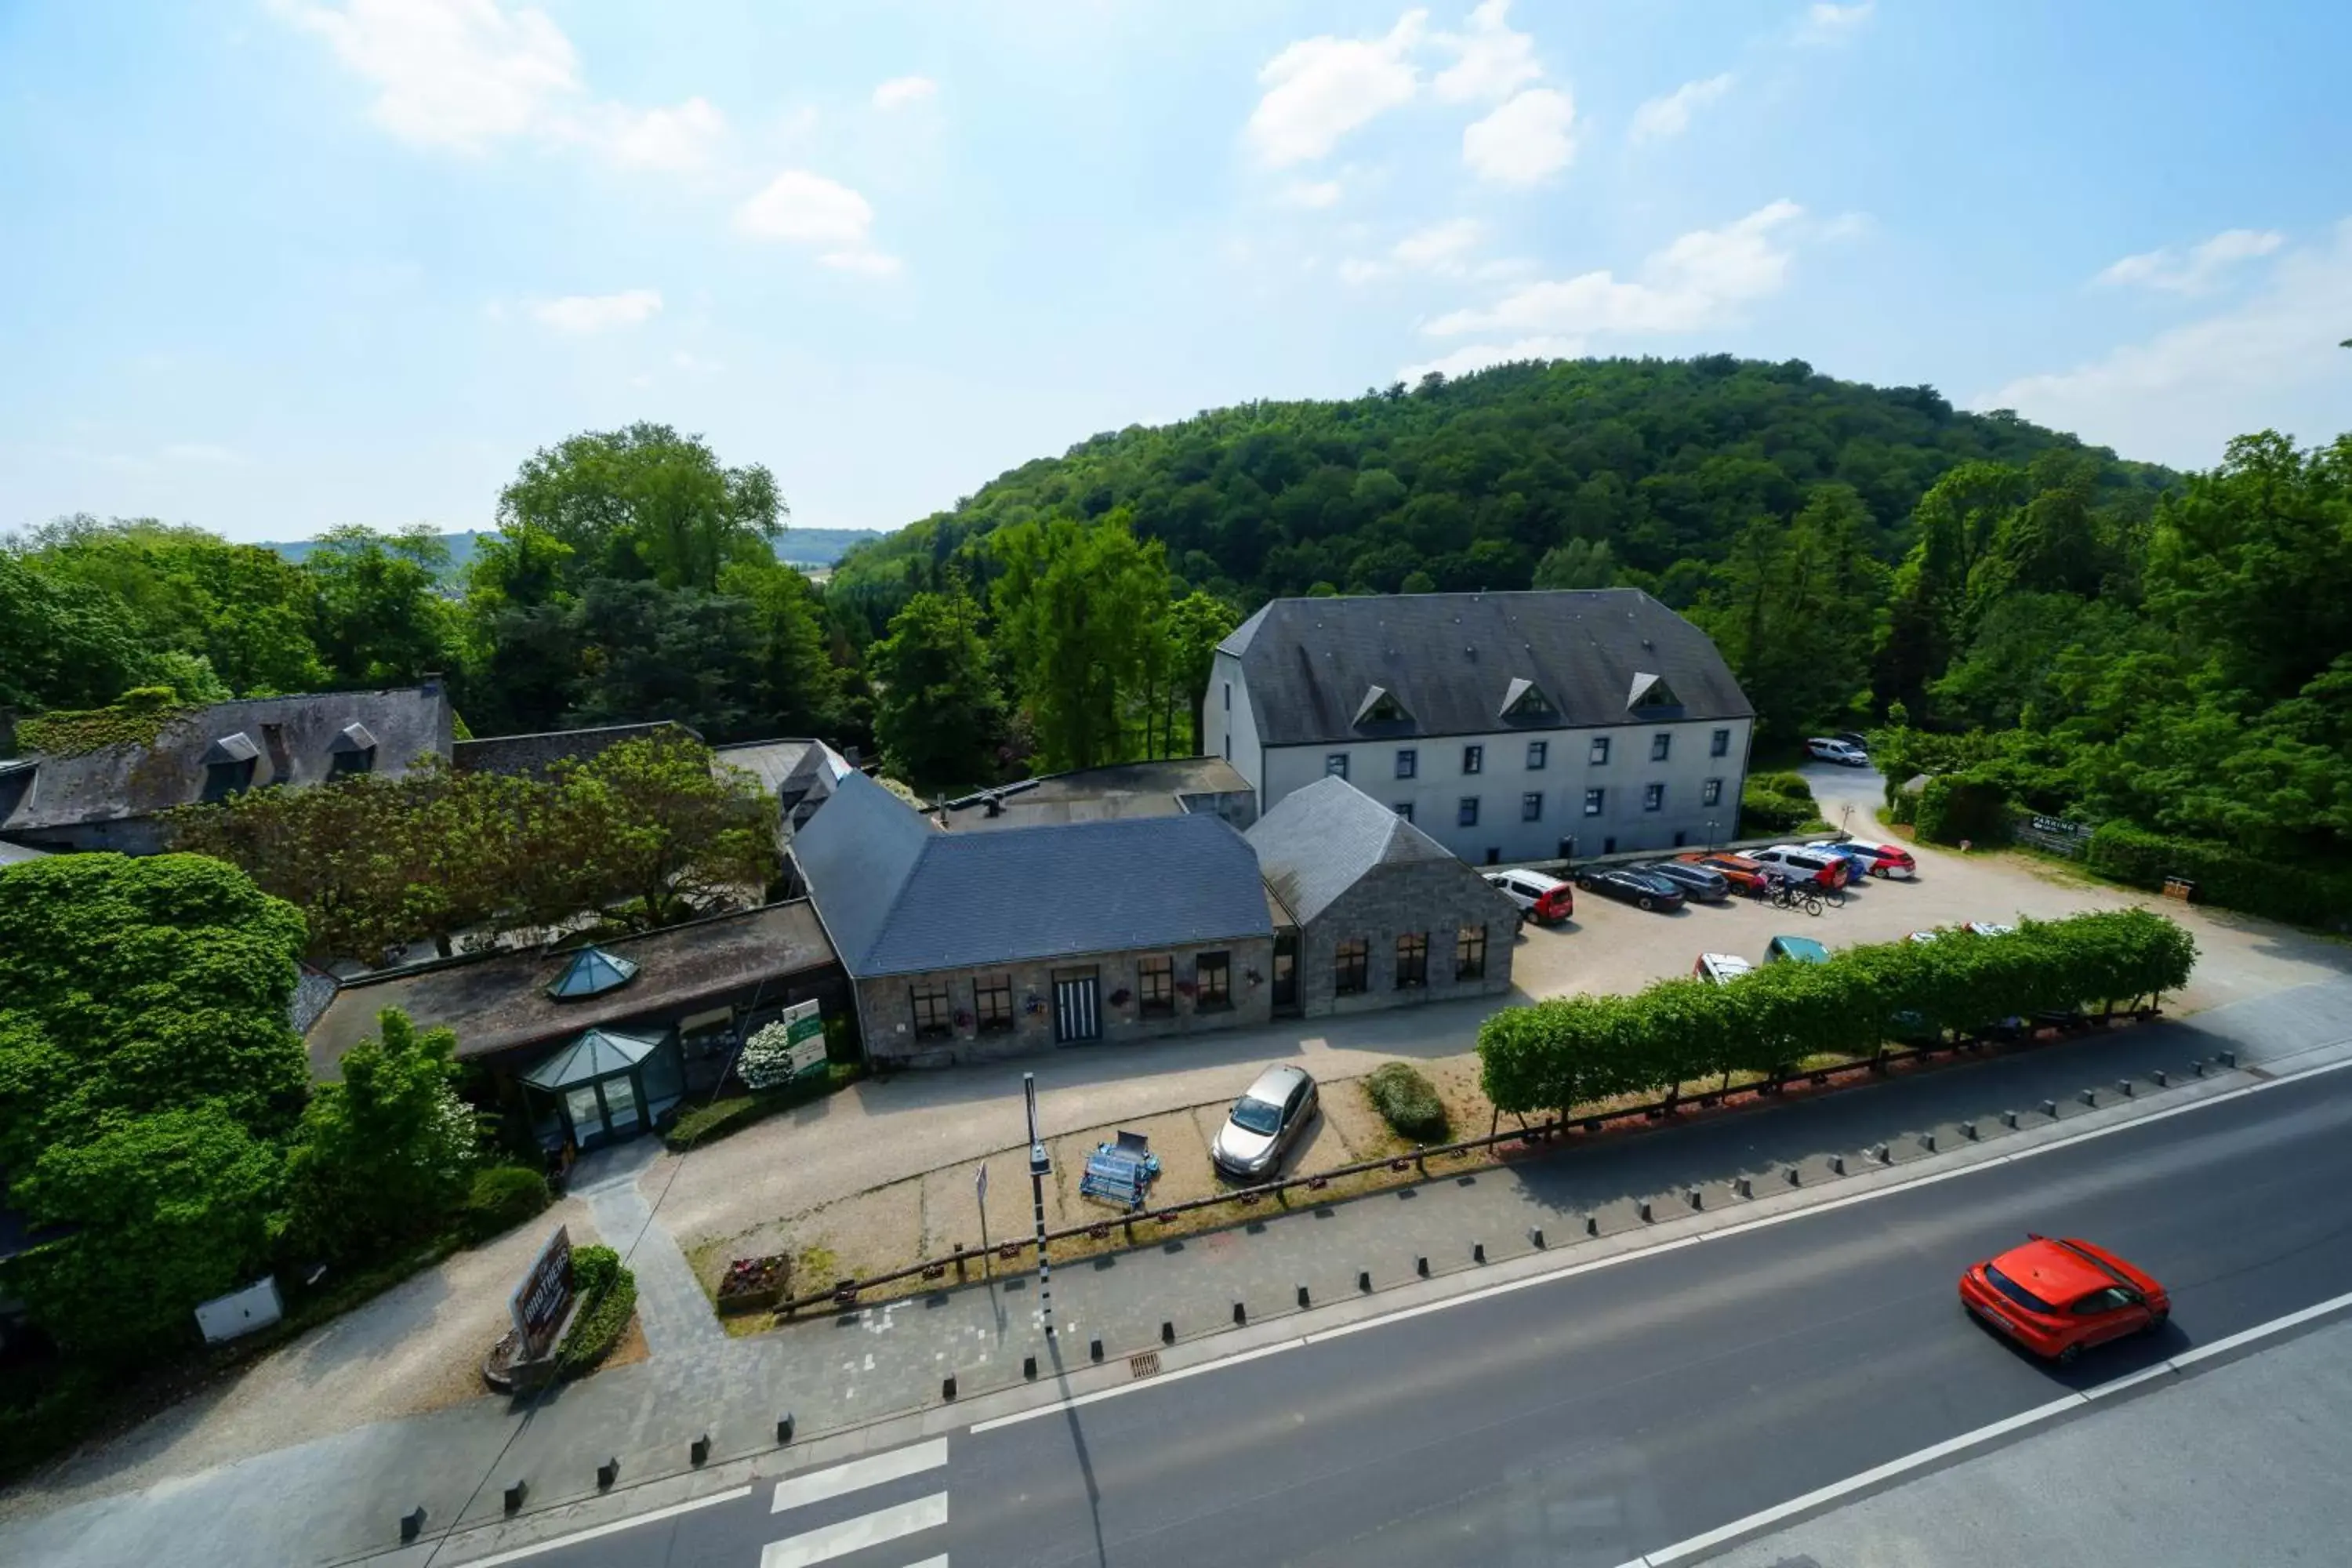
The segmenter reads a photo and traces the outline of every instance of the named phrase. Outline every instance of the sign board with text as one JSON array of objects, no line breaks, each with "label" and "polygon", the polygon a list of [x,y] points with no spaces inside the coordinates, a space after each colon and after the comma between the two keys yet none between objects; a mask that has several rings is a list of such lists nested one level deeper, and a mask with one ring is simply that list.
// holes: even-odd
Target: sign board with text
[{"label": "sign board with text", "polygon": [[787,1050],[791,1079],[794,1080],[822,1074],[826,1068],[826,1045],[819,1003],[812,999],[785,1008],[781,1018],[786,1028]]},{"label": "sign board with text", "polygon": [[566,1226],[557,1227],[510,1300],[510,1310],[519,1343],[518,1362],[537,1361],[549,1354],[571,1309],[574,1293],[572,1247]]}]

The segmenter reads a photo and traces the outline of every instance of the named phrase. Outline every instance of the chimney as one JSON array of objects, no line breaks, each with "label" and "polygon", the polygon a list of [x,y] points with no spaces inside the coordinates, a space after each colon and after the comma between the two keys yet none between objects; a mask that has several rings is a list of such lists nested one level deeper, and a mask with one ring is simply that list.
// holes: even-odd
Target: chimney
[{"label": "chimney", "polygon": [[419,679],[419,691],[427,698],[439,696],[443,689],[443,672],[436,670],[429,670],[422,673]]},{"label": "chimney", "polygon": [[293,772],[293,762],[284,736],[284,725],[280,722],[265,722],[260,725],[265,749],[271,763],[271,782],[289,782]]},{"label": "chimney", "polygon": [[844,747],[843,758],[853,770],[862,771],[860,748],[854,744]]}]

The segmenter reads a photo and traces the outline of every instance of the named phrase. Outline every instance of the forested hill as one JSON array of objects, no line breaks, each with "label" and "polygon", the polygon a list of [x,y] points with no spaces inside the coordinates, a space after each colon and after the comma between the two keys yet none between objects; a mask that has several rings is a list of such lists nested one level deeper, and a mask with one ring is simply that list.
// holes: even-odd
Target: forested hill
[{"label": "forested hill", "polygon": [[[873,530],[788,528],[772,542],[777,559],[797,565],[830,565],[852,546],[882,537]],[[438,573],[444,582],[455,584],[461,583],[485,533],[468,531],[440,534],[448,556]],[[298,565],[305,562],[319,544],[317,540],[268,543],[264,546]]]},{"label": "forested hill", "polygon": [[2026,468],[2047,454],[2073,454],[2102,501],[2159,489],[2177,477],[2008,416],[1959,413],[1930,387],[1877,388],[1822,376],[1801,361],[1769,363],[1712,356],[1686,361],[1619,360],[1520,363],[1339,402],[1262,402],[1213,411],[1170,426],[1119,430],[1006,473],[959,505],[847,554],[827,596],[877,635],[909,593],[935,584],[949,562],[986,575],[971,540],[1012,522],[1129,508],[1138,533],[1165,542],[1170,565],[1186,581],[1248,609],[1269,596],[1308,593],[1527,588],[1550,553],[1547,586],[1613,579],[1647,585],[1671,604],[1690,604],[1745,526],[1759,517],[1793,518],[1821,484],[1851,486],[1867,517],[1860,531],[1872,555],[1891,565],[1907,550],[1916,501],[1948,469],[1978,458]]}]

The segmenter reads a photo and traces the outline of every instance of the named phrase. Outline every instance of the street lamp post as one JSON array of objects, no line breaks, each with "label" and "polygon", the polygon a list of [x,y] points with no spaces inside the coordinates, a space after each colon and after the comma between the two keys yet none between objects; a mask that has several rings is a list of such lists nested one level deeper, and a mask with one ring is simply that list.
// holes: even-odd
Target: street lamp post
[{"label": "street lamp post", "polygon": [[1706,822],[1708,838],[1708,847],[1711,852],[1717,847],[1718,840],[1717,832],[1719,819],[1710,817]]},{"label": "street lamp post", "polygon": [[1051,1172],[1051,1163],[1038,1134],[1034,1074],[1024,1072],[1024,1079],[1030,1153],[1030,1160],[1042,1316],[1045,1334],[1050,1339],[1055,1335],[1050,1296],[1050,1268],[1043,1194],[1043,1180]]}]

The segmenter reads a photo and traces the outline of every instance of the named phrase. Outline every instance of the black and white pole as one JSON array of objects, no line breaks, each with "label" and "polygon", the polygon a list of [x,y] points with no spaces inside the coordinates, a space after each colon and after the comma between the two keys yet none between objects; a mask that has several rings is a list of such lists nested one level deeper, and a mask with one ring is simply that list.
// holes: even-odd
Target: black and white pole
[{"label": "black and white pole", "polygon": [[1042,1183],[1051,1169],[1050,1160],[1038,1134],[1034,1073],[1024,1073],[1024,1079],[1030,1152],[1030,1172],[1032,1179],[1042,1321],[1045,1336],[1055,1335],[1050,1296],[1050,1268]]}]

